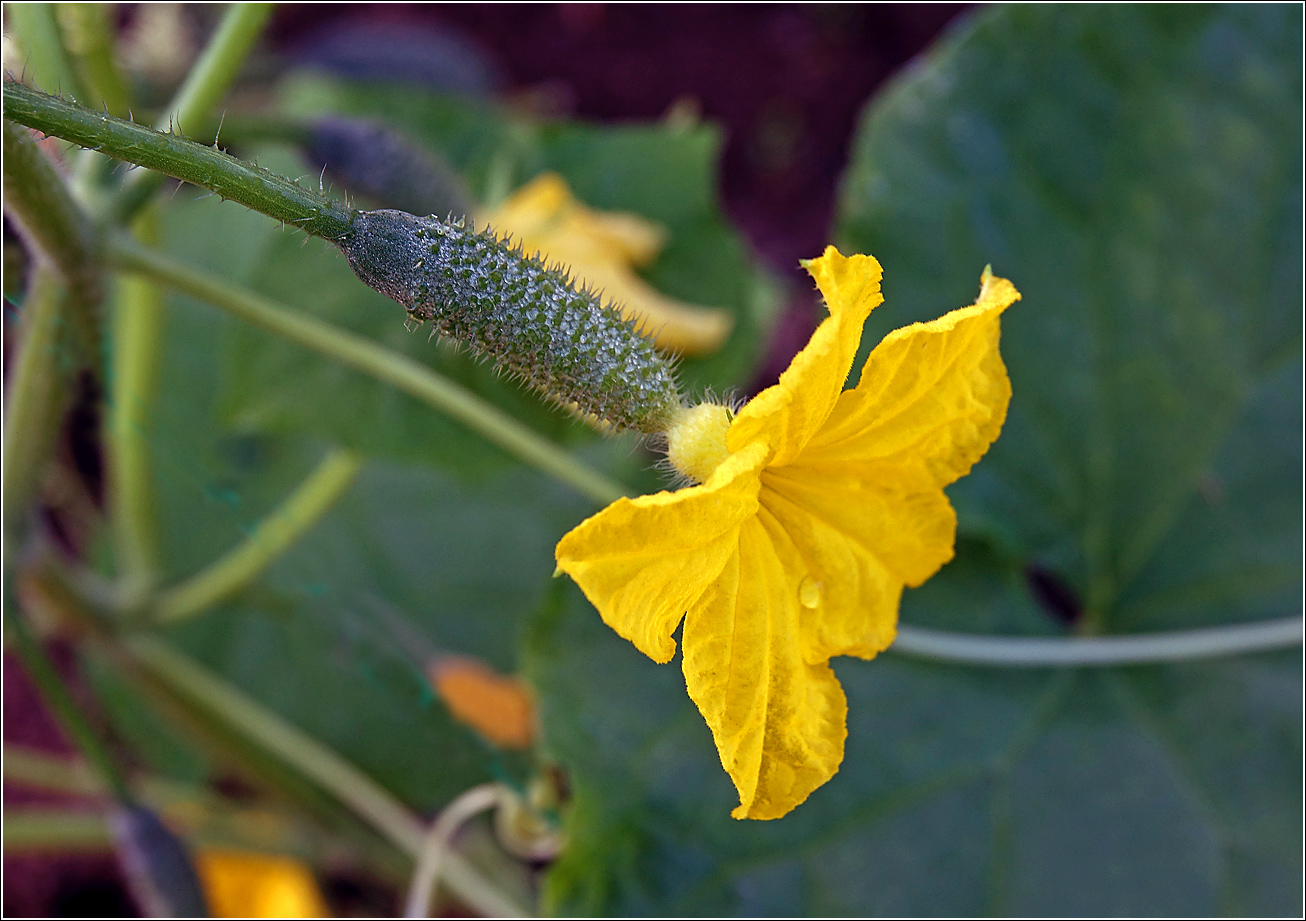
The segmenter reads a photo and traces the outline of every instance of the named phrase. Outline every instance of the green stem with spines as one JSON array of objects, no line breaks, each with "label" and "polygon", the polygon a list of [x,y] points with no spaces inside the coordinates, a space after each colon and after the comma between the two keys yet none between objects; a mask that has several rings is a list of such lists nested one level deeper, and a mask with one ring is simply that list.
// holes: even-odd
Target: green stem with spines
[{"label": "green stem with spines", "polygon": [[504,450],[604,505],[626,494],[623,488],[483,399],[406,356],[185,265],[118,236],[110,241],[110,261],[120,269],[142,273],[206,302],[256,326],[394,386],[458,420]]},{"label": "green stem with spines", "polygon": [[251,583],[321,519],[324,514],[341,498],[356,479],[364,464],[362,456],[346,449],[332,449],[288,499],[261,521],[245,541],[192,577],[161,594],[153,604],[153,618],[162,624],[176,622],[203,612]]},{"label": "green stem with spines", "polygon": [[87,99],[88,95],[82,87],[80,76],[71,63],[53,3],[5,3],[5,14],[24,59],[16,75],[48,91],[71,94],[74,98]]},{"label": "green stem with spines", "polygon": [[8,81],[4,85],[5,117],[43,132],[206,188],[252,209],[326,239],[337,240],[349,233],[351,214],[343,206],[271,172],[243,162],[220,151],[144,126],[111,117]]},{"label": "green stem with spines", "polygon": [[[253,46],[261,35],[275,3],[234,3],[229,6],[219,27],[156,123],[156,128],[181,135],[188,127],[193,131],[200,128],[230,87]],[[130,175],[115,203],[115,212],[120,222],[127,222],[161,186],[162,177],[156,173],[137,172]]]},{"label": "green stem with spines", "polygon": [[57,3],[56,17],[63,31],[66,47],[88,98],[81,101],[93,108],[102,104],[110,114],[125,118],[129,113],[128,93],[115,59],[113,30],[109,21],[110,8],[101,3]]}]

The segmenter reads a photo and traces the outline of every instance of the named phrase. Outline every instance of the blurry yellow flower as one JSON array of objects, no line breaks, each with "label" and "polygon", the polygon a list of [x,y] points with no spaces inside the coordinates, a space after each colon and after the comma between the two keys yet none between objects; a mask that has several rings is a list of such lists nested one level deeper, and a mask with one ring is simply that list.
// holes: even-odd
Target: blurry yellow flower
[{"label": "blurry yellow flower", "polygon": [[535,704],[529,686],[518,677],[502,675],[480,660],[464,656],[443,655],[433,660],[427,668],[428,676],[456,720],[474,729],[489,742],[505,749],[524,750],[531,746],[535,732]]},{"label": "blurry yellow flower", "polygon": [[196,852],[196,867],[212,917],[305,918],[328,916],[328,909],[310,869],[292,858],[258,853],[207,848]]},{"label": "blurry yellow flower", "polygon": [[544,173],[523,187],[499,207],[482,215],[500,235],[506,235],[520,243],[528,255],[539,254],[546,262],[566,265],[576,281],[602,293],[622,310],[624,317],[638,321],[661,349],[692,355],[711,353],[721,346],[734,324],[728,311],[693,306],[663,295],[644,282],[632,269],[650,262],[665,245],[665,230],[633,214],[599,212],[588,208],[574,198],[564,180],[555,173]]},{"label": "blurry yellow flower", "polygon": [[956,518],[942,488],[967,473],[999,434],[1010,396],[1010,384],[998,350],[1000,313],[1020,296],[1011,283],[985,272],[978,302],[931,322],[891,332],[872,352],[855,389],[843,391],[867,315],[880,301],[881,266],[870,256],[843,257],[833,247],[807,264],[831,312],[776,384],[732,416],[726,407],[705,404],[687,410],[668,433],[670,460],[701,486],[617,501],[567,534],[555,550],[559,568],[573,577],[610,626],[656,662],[668,662],[676,650],[672,635],[683,617],[683,668],[689,693],[713,732],[720,758],[741,796],[734,817],[764,819],[784,816],[835,773],[841,763],[846,735],[846,697],[827,661],[836,654],[871,658],[894,641],[901,589],[921,584],[953,556]]}]

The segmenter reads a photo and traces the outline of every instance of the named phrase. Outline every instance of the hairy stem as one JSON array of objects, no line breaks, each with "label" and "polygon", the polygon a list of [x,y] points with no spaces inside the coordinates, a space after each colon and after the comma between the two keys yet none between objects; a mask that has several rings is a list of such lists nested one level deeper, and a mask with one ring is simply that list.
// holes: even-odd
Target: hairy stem
[{"label": "hairy stem", "polygon": [[143,273],[233,314],[243,320],[403,390],[468,426],[519,459],[549,474],[603,505],[625,494],[623,488],[575,458],[559,446],[536,433],[486,401],[408,357],[248,291],[239,288],[119,237],[110,242],[111,260],[122,269]]},{"label": "hairy stem", "polygon": [[[156,123],[158,129],[182,135],[187,127],[194,131],[200,128],[231,85],[254,44],[260,36],[274,6],[270,3],[232,3],[217,31]],[[129,219],[159,188],[163,178],[157,173],[136,173],[130,176],[116,204],[115,213],[122,222]]]},{"label": "hairy stem", "polygon": [[68,93],[76,98],[89,101],[78,74],[71,64],[56,15],[54,3],[14,3],[5,5],[6,18],[22,54],[21,66],[18,71],[22,79],[53,93]]},{"label": "hairy stem", "polygon": [[[349,232],[350,214],[343,206],[271,172],[243,162],[216,149],[85,108],[8,81],[4,85],[5,117],[27,126],[138,165],[199,185],[252,209],[333,241],[343,238]],[[124,215],[134,210],[135,206],[121,211]]]},{"label": "hairy stem", "polygon": [[56,7],[57,18],[63,29],[65,43],[88,98],[79,100],[92,108],[102,104],[112,115],[125,118],[129,113],[128,94],[114,56],[114,34],[109,20],[110,8],[101,3],[58,3]]},{"label": "hairy stem", "polygon": [[891,651],[904,655],[983,666],[1028,668],[1105,667],[1216,658],[1297,646],[1303,643],[1303,622],[1300,617],[1279,620],[1166,633],[1074,639],[1050,638],[1025,638],[958,634],[901,625]]},{"label": "hairy stem", "polygon": [[163,593],[156,601],[153,612],[156,620],[163,623],[175,622],[203,612],[248,585],[291,547],[297,539],[313,527],[353,484],[364,463],[362,456],[350,450],[336,449],[330,452],[290,497],[259,523],[246,540],[221,558],[187,580]]}]

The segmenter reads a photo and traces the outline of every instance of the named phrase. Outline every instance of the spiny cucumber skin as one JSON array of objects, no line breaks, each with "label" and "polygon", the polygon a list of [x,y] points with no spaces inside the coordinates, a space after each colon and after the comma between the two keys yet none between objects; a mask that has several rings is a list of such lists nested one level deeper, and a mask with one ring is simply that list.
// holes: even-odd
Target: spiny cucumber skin
[{"label": "spiny cucumber skin", "polygon": [[414,319],[432,322],[434,329],[495,360],[500,367],[552,399],[621,428],[652,434],[662,432],[683,405],[671,364],[636,327],[593,293],[575,288],[564,273],[461,220],[446,221],[433,216],[422,218],[398,210],[355,212],[350,234],[340,245],[357,277],[400,303]]}]

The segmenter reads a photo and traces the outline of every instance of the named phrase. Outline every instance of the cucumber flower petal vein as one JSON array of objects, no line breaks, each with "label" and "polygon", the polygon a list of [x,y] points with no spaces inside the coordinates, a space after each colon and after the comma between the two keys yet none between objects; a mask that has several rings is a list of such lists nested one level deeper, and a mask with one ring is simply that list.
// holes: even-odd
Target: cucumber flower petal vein
[{"label": "cucumber flower petal vein", "polygon": [[985,271],[976,304],[890,333],[872,352],[854,389],[843,390],[869,312],[881,302],[881,266],[870,256],[844,257],[832,247],[806,264],[830,312],[779,380],[733,415],[727,407],[704,404],[685,410],[667,431],[670,461],[697,485],[616,502],[576,527],[557,544],[557,566],[576,581],[610,627],[660,664],[675,655],[674,632],[683,620],[683,668],[688,691],[713,733],[720,757],[740,796],[735,818],[771,819],[785,815],[834,775],[842,761],[847,728],[847,700],[828,660],[838,654],[870,659],[893,643],[902,588],[921,584],[952,557],[957,518],[942,488],[967,473],[999,435],[1012,390],[999,351],[999,315],[1020,296],[1012,284]]}]

